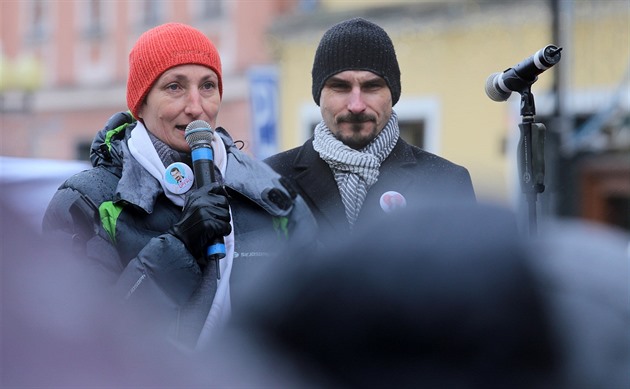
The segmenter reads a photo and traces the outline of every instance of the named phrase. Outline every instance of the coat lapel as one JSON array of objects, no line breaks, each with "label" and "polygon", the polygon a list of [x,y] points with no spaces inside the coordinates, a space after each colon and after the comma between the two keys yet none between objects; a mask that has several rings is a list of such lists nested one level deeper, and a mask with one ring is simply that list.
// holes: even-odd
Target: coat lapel
[{"label": "coat lapel", "polygon": [[320,158],[318,153],[313,149],[312,139],[306,142],[296,157],[293,165],[296,170],[295,180],[302,190],[303,197],[311,206],[312,210],[319,215],[320,225],[322,219],[331,225],[329,226],[319,226],[327,228],[334,226],[343,226],[348,225],[345,216],[345,212],[335,179],[328,165]]},{"label": "coat lapel", "polygon": [[[338,188],[330,168],[313,148],[312,138],[302,146],[293,163],[295,174],[294,179],[301,189],[303,196],[319,220],[321,230],[329,232],[346,232],[349,227],[347,221],[344,208]],[[410,146],[403,140],[399,138],[398,142],[388,157],[381,166],[378,180],[368,192],[357,222],[368,215],[384,212],[380,209],[380,198],[383,193],[391,190],[405,193],[417,180],[415,167],[417,163]],[[347,227],[345,231],[341,227]]]},{"label": "coat lapel", "polygon": [[396,145],[388,157],[381,165],[378,180],[369,190],[359,215],[357,223],[361,223],[361,220],[368,215],[372,216],[383,212],[380,206],[380,198],[386,191],[395,191],[403,194],[408,192],[408,188],[411,188],[417,180],[415,167],[417,163],[410,146],[403,140],[400,137]]}]

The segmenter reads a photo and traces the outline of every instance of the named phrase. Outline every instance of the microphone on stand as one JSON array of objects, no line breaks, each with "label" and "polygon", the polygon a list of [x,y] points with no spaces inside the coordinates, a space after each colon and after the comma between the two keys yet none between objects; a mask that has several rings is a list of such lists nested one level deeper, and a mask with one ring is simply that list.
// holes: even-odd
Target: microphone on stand
[{"label": "microphone on stand", "polygon": [[548,45],[542,49],[513,67],[501,72],[491,74],[486,81],[485,90],[488,97],[493,100],[499,102],[507,100],[510,96],[512,92],[519,92],[527,88],[537,80],[537,76],[560,61],[562,48],[559,48],[553,45]]},{"label": "microphone on stand", "polygon": [[508,68],[505,72],[491,74],[486,81],[485,90],[490,99],[501,102],[507,100],[513,91],[521,94],[521,110],[522,121],[519,125],[521,136],[518,147],[517,156],[521,190],[525,194],[529,207],[529,227],[530,235],[535,236],[537,231],[536,210],[536,194],[544,192],[544,141],[546,129],[543,123],[534,122],[535,110],[534,97],[531,91],[531,85],[538,80],[538,75],[556,64],[560,61],[562,48],[552,45],[548,45],[512,68]]}]

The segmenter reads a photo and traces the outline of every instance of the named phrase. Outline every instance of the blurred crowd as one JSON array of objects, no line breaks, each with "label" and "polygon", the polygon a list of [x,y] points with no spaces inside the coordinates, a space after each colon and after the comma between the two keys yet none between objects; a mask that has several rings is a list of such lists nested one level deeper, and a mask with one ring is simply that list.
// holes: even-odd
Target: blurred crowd
[{"label": "blurred crowd", "polygon": [[249,307],[235,316],[228,330],[216,335],[205,350],[188,351],[152,331],[155,326],[138,315],[120,314],[126,308],[102,291],[83,262],[77,261],[65,242],[46,240],[2,201],[2,385],[8,387],[120,386],[315,387],[420,387],[625,388],[630,382],[630,327],[628,234],[580,221],[558,221],[542,224],[538,239],[520,237],[512,212],[492,205],[445,204],[406,210],[377,218],[350,239],[302,255],[301,262],[279,258],[250,281]]}]

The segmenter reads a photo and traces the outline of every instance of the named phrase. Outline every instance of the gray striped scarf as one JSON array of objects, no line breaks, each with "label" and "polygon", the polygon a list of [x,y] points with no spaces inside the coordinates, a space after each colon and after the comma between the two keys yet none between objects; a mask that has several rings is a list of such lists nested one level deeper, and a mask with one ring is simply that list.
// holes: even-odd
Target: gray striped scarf
[{"label": "gray striped scarf", "polygon": [[354,150],[340,141],[333,135],[323,121],[315,127],[313,146],[320,156],[329,166],[333,172],[337,183],[350,227],[353,227],[366,196],[368,190],[378,179],[380,165],[387,157],[393,149],[399,137],[399,127],[396,113],[392,111],[392,115],[384,128],[374,140],[361,150]]}]

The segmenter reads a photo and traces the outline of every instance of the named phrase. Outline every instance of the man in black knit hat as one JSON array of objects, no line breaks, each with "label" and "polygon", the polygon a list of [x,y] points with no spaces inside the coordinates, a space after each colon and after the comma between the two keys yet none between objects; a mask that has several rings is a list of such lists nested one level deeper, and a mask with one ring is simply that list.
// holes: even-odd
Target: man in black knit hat
[{"label": "man in black knit hat", "polygon": [[301,146],[269,157],[265,161],[278,172],[291,180],[300,194],[304,197],[319,223],[320,231],[336,236],[347,233],[371,218],[411,204],[450,200],[474,202],[475,196],[469,172],[465,168],[409,144],[400,137],[397,115],[393,108],[401,96],[400,71],[393,43],[387,33],[380,26],[361,18],[354,18],[335,25],[324,34],[316,51],[312,71],[312,92],[315,103],[320,106],[322,121],[315,127],[314,136]]}]

